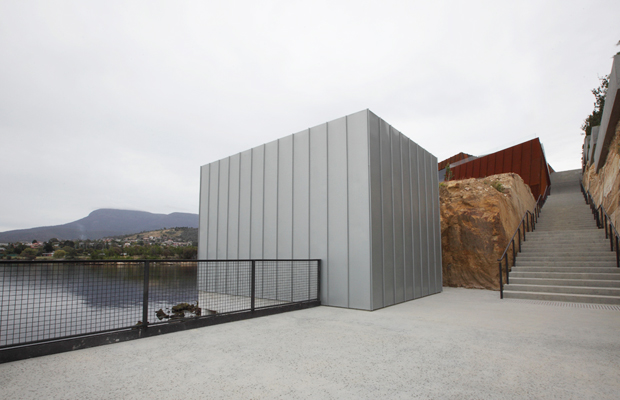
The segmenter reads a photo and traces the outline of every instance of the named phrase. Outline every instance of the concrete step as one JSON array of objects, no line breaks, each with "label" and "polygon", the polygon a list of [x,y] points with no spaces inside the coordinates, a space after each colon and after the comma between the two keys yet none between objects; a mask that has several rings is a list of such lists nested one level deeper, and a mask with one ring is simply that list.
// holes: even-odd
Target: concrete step
[{"label": "concrete step", "polygon": [[510,284],[541,285],[570,286],[600,287],[609,287],[620,288],[620,280],[605,280],[583,279],[563,279],[541,278],[530,278],[516,277],[510,274]]},{"label": "concrete step", "polygon": [[517,253],[519,257],[524,256],[522,257],[536,256],[547,257],[566,256],[566,257],[583,255],[582,256],[606,255],[606,253],[610,253],[615,256],[615,251],[610,251],[610,246],[598,246],[595,248],[587,247],[583,248],[567,247],[563,248],[553,247],[541,247],[537,248],[527,247],[522,247],[521,253]]},{"label": "concrete step", "polygon": [[586,256],[574,257],[539,257],[519,254],[517,257],[517,265],[530,265],[534,264],[549,265],[554,265],[561,264],[569,266],[575,266],[579,265],[584,266],[593,266],[607,265],[605,264],[598,264],[600,263],[616,264],[616,255],[610,251],[608,255],[598,255],[590,257]]},{"label": "concrete step", "polygon": [[620,297],[614,296],[602,296],[594,295],[572,294],[554,293],[536,292],[512,291],[504,291],[504,298],[538,300],[570,302],[587,303],[608,304],[620,304]]},{"label": "concrete step", "polygon": [[604,238],[605,234],[603,229],[594,228],[586,230],[570,230],[541,232],[538,228],[535,231],[526,233],[526,237],[529,236],[538,239],[556,239],[593,238]]},{"label": "concrete step", "polygon": [[585,250],[589,249],[595,251],[611,251],[609,241],[605,240],[598,240],[587,243],[561,242],[542,242],[531,240],[525,242],[521,242],[522,250],[530,249],[535,250],[558,249],[556,250],[571,249]]},{"label": "concrete step", "polygon": [[504,286],[504,291],[511,290],[525,292],[537,292],[554,293],[577,294],[620,297],[620,288],[600,287],[572,286],[542,285],[533,285],[512,283],[509,285]]},{"label": "concrete step", "polygon": [[568,279],[591,280],[605,280],[620,281],[620,273],[610,273],[586,272],[543,272],[539,271],[535,272],[529,271],[518,271],[515,267],[511,273],[510,271],[510,278],[528,278],[551,279]]},{"label": "concrete step", "polygon": [[564,257],[583,256],[587,257],[592,256],[607,256],[607,253],[611,254],[615,260],[615,251],[610,251],[610,246],[601,245],[594,248],[591,246],[579,246],[559,248],[555,247],[547,247],[545,248],[541,247],[537,248],[527,247],[523,247],[518,257],[533,257],[531,256],[549,257],[566,256]]},{"label": "concrete step", "polygon": [[524,266],[518,265],[512,268],[513,271],[524,272],[569,272],[576,273],[574,272],[585,273],[597,273],[620,274],[619,269],[614,266],[609,267],[589,266]]},{"label": "concrete step", "polygon": [[603,266],[618,267],[616,258],[614,253],[614,257],[604,257],[597,255],[591,258],[585,257],[560,256],[552,257],[536,257],[525,255],[518,255],[516,258],[516,266],[565,266],[572,267],[576,266],[591,267],[599,267]]}]

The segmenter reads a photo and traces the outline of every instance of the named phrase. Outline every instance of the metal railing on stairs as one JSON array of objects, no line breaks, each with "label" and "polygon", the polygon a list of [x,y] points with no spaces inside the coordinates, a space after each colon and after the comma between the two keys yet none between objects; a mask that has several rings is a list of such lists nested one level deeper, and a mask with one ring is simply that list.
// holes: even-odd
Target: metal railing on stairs
[{"label": "metal railing on stairs", "polygon": [[601,229],[605,228],[605,236],[610,242],[610,250],[616,252],[616,259],[617,267],[620,268],[620,249],[619,245],[620,237],[617,230],[602,204],[597,207],[589,191],[585,189],[582,182],[580,182],[581,190],[587,205],[588,204],[591,209],[598,228]]},{"label": "metal railing on stairs", "polygon": [[[518,252],[521,252],[521,243],[526,240],[526,233],[533,231],[540,215],[541,210],[546,201],[546,200],[550,193],[550,186],[547,186],[545,192],[538,197],[534,210],[532,211],[527,210],[524,214],[517,228],[501,256],[497,261],[499,262],[499,276],[500,298],[503,299],[503,291],[504,286],[503,279],[503,268],[505,268],[506,284],[509,284],[509,251],[512,247],[512,266],[514,266],[516,262],[516,256]],[[518,242],[518,249],[516,245]]]}]

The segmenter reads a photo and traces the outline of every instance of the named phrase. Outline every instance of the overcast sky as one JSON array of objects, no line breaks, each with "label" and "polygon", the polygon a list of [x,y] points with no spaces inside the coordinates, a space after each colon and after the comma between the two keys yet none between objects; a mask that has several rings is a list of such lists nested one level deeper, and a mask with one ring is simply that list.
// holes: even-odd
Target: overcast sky
[{"label": "overcast sky", "polygon": [[0,1],[0,231],[72,222],[99,208],[135,209],[158,213],[198,212],[200,166],[261,144],[367,108],[442,160],[461,151],[480,156],[539,136],[550,164],[555,170],[580,169],[582,120],[592,111],[594,99],[589,90],[599,85],[598,77],[609,73],[620,35],[620,0],[424,1],[212,1]]}]

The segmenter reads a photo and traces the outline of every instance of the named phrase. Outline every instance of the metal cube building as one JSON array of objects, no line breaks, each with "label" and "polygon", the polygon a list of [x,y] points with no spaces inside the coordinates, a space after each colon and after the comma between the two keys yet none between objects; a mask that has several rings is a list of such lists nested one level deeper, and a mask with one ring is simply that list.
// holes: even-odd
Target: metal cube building
[{"label": "metal cube building", "polygon": [[201,167],[200,214],[198,259],[321,259],[321,303],[326,305],[368,310],[373,310],[442,291],[441,251],[437,159],[369,110],[363,110],[208,164]]}]

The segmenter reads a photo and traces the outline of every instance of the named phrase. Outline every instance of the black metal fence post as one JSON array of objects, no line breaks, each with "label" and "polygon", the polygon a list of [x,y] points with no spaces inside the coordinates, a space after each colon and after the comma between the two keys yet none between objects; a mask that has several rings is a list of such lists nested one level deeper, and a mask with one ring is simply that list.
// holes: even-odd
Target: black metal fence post
[{"label": "black metal fence post", "polygon": [[146,329],[148,326],[148,312],[149,290],[149,261],[144,261],[144,276],[143,305],[142,328]]},{"label": "black metal fence post", "polygon": [[499,264],[499,273],[500,291],[500,299],[503,299],[503,285],[502,266],[502,262],[500,259]]},{"label": "black metal fence post", "polygon": [[256,283],[256,261],[252,259],[251,266],[251,312],[254,313],[255,311],[255,299],[256,291],[255,293]]},{"label": "black metal fence post", "polygon": [[322,261],[323,260],[319,259],[317,261],[317,298],[320,302],[321,296],[321,273]]},{"label": "black metal fence post", "polygon": [[620,268],[620,254],[618,244],[619,246],[619,241],[618,236],[614,235],[615,237],[616,251],[616,255],[617,267]]}]

